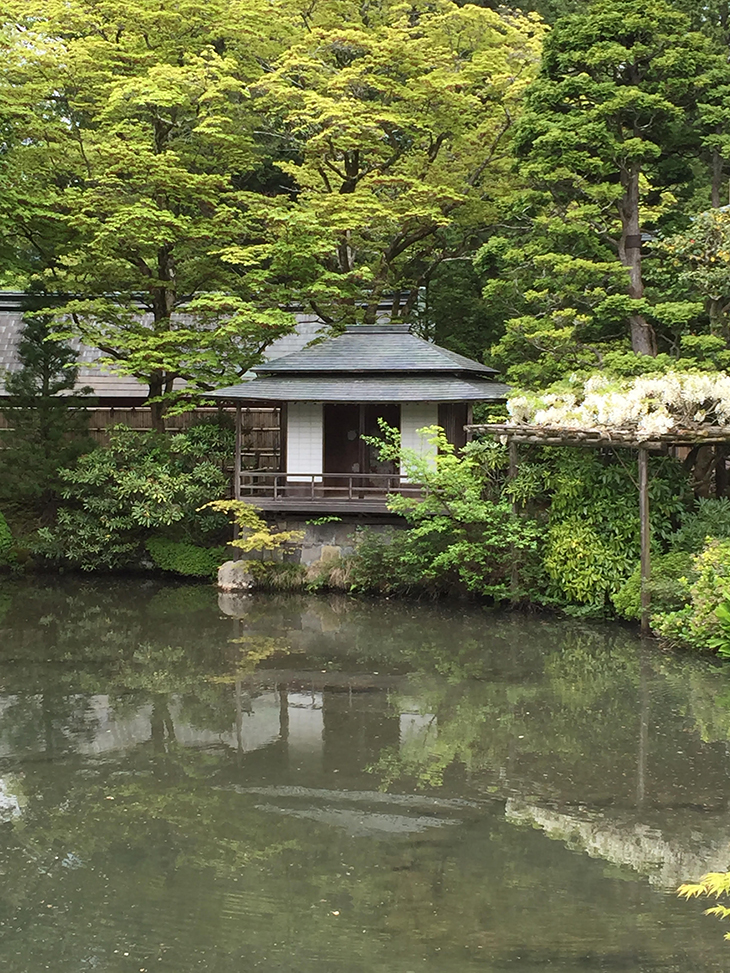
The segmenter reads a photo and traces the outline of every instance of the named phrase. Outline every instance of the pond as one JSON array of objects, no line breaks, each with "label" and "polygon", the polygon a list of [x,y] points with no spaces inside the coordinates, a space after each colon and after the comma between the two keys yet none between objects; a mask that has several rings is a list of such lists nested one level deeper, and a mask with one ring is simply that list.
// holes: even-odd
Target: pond
[{"label": "pond", "polygon": [[219,597],[213,588],[122,580],[82,581],[0,583],[0,968],[6,973],[105,971],[362,973],[495,973],[499,971],[720,971],[730,957],[722,922],[702,916],[703,903],[676,900],[676,884],[730,864],[730,671],[705,660],[666,654],[622,627],[491,613],[480,608],[293,596]]}]

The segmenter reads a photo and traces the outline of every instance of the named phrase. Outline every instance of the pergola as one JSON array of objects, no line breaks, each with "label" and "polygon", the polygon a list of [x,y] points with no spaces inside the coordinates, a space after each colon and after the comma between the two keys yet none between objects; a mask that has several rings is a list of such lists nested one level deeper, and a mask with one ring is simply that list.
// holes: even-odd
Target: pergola
[{"label": "pergola", "polygon": [[485,423],[465,426],[469,440],[476,434],[488,434],[499,438],[508,443],[510,459],[510,477],[516,475],[519,459],[518,448],[520,444],[551,446],[634,449],[638,454],[638,484],[640,523],[641,574],[641,632],[649,635],[650,592],[648,584],[651,578],[649,484],[648,460],[650,453],[666,453],[670,447],[687,446],[692,447],[708,445],[716,446],[730,443],[730,427],[717,426],[677,429],[645,439],[639,439],[636,431],[599,428],[586,429],[523,423]]}]

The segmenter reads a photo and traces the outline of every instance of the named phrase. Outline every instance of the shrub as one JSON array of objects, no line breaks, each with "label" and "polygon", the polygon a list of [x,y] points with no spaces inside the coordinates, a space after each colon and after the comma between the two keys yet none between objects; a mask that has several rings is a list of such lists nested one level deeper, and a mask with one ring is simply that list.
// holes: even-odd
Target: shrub
[{"label": "shrub", "polygon": [[[406,530],[398,530],[385,536],[363,531],[353,559],[350,574],[350,590],[391,595],[424,594],[434,596],[452,591],[462,591],[499,601],[518,598],[522,592],[519,583],[537,548],[537,526],[533,520],[516,516],[508,503],[484,502],[484,511],[470,521],[463,521],[447,515],[425,517]],[[520,568],[516,587],[513,583],[512,570],[516,558]]]},{"label": "shrub", "polygon": [[682,518],[680,527],[671,539],[671,547],[675,550],[695,553],[699,553],[703,548],[708,537],[719,539],[730,539],[730,501],[726,498],[714,499],[702,498],[697,503],[695,509],[687,512]]},{"label": "shrub", "polygon": [[[545,563],[549,574],[561,592],[571,600],[586,603],[603,604],[614,596],[629,577],[639,556],[640,525],[636,485],[632,473],[635,460],[627,454],[603,455],[595,451],[576,449],[549,450],[550,470],[546,476],[550,506],[549,520],[550,526],[546,542]],[[667,542],[685,509],[688,492],[688,478],[678,463],[669,458],[651,459],[650,497],[652,537],[657,545]]]},{"label": "shrub", "polygon": [[617,550],[601,536],[590,522],[568,519],[552,526],[547,535],[544,562],[547,573],[563,595],[571,601],[586,604],[603,605],[606,596],[617,590],[628,572],[630,562],[625,553]]},{"label": "shrub", "polygon": [[359,546],[351,578],[354,589],[406,593],[418,590],[435,593],[457,589],[499,601],[518,597],[518,578],[513,576],[515,565],[524,568],[537,558],[539,527],[532,518],[518,516],[501,492],[508,455],[503,447],[493,443],[470,443],[458,454],[439,427],[420,429],[435,449],[431,457],[400,447],[400,433],[381,423],[384,439],[378,443],[381,458],[404,465],[409,481],[425,486],[423,497],[389,496],[388,507],[408,521],[408,530],[394,533],[389,541],[367,540]]},{"label": "shrub", "polygon": [[12,534],[3,514],[0,511],[0,567],[7,566],[10,562],[10,557],[13,544]]},{"label": "shrub", "polygon": [[437,594],[440,586],[425,576],[423,568],[424,555],[427,551],[419,550],[419,545],[406,530],[394,530],[386,534],[374,532],[366,528],[360,532],[356,550],[350,561],[349,586],[351,591],[388,595]]},{"label": "shrub", "polygon": [[702,552],[692,558],[694,580],[686,579],[685,586],[688,604],[677,611],[655,613],[652,617],[652,625],[658,634],[673,644],[690,647],[703,651],[715,651],[723,657],[730,657],[730,540],[719,541],[710,540]]},{"label": "shrub", "polygon": [[148,540],[145,545],[156,567],[161,570],[180,575],[207,578],[215,577],[219,566],[226,560],[226,546],[206,548],[183,541],[177,541],[162,537],[153,537]]},{"label": "shrub", "polygon": [[[651,598],[651,607],[653,611],[667,612],[679,609],[686,604],[688,591],[687,580],[693,578],[694,574],[692,557],[688,552],[676,551],[652,557],[651,568],[651,577],[648,587]],[[641,615],[641,571],[639,562],[629,578],[612,599],[617,613],[627,619],[639,619]]]},{"label": "shrub", "polygon": [[199,513],[201,503],[224,493],[228,480],[221,466],[232,450],[231,432],[211,424],[202,424],[176,436],[148,432],[142,433],[120,426],[111,431],[109,444],[81,457],[74,467],[62,470],[64,506],[60,509],[55,527],[39,530],[39,553],[51,558],[64,560],[85,570],[114,569],[136,565],[151,534],[198,544],[226,529],[225,518]]}]

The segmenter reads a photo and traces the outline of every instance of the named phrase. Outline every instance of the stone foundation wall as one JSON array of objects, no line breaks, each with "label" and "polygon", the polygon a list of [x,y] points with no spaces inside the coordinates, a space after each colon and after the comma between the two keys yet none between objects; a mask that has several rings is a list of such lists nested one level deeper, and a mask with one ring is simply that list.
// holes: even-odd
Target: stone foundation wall
[{"label": "stone foundation wall", "polygon": [[288,517],[274,520],[273,525],[279,530],[302,530],[305,535],[300,545],[294,550],[285,554],[285,559],[298,563],[307,568],[314,564],[350,555],[355,551],[357,532],[364,527],[375,533],[388,533],[395,529],[403,529],[406,523],[399,519],[377,522],[333,522],[322,524],[307,523],[304,518]]}]

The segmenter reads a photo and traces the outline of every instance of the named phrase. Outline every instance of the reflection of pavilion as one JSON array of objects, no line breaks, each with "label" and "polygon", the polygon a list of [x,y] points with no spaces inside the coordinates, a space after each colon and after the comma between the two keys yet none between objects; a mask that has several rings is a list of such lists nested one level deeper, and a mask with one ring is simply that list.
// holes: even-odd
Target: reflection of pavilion
[{"label": "reflection of pavilion", "polygon": [[[670,888],[710,870],[725,870],[730,862],[730,816],[723,804],[710,814],[704,808],[678,804],[670,810],[662,800],[653,805],[645,797],[646,755],[644,719],[640,725],[640,790],[635,804],[602,805],[580,787],[565,801],[549,799],[550,786],[522,768],[495,770],[488,793],[480,802],[426,795],[378,794],[373,788],[377,780],[363,771],[389,750],[409,760],[428,753],[440,738],[436,717],[421,712],[408,677],[383,674],[261,669],[245,676],[223,691],[224,706],[217,709],[218,728],[196,724],[183,695],[161,695],[136,707],[115,709],[115,701],[105,694],[85,698],[82,719],[58,729],[64,741],[63,751],[88,757],[131,754],[144,747],[161,753],[171,746],[230,753],[232,774],[223,785],[253,796],[259,809],[363,836],[415,834],[484,814],[482,802],[504,804],[506,820],[516,825],[530,825],[570,848],[634,870],[659,887]],[[8,696],[0,701],[0,757],[12,759],[46,754],[47,740],[42,733],[15,742],[12,707],[19,697]],[[0,782],[0,819],[22,815],[22,803],[11,786],[4,792]]]},{"label": "reflection of pavilion", "polygon": [[[405,678],[364,674],[264,670],[238,680],[233,688],[229,724],[219,729],[195,725],[186,714],[185,698],[174,694],[149,701],[130,711],[127,707],[118,710],[109,695],[88,696],[82,721],[63,730],[66,751],[88,756],[130,750],[156,740],[192,748],[224,747],[242,754],[263,750],[275,745],[285,754],[288,767],[306,772],[318,770],[357,771],[375,760],[384,748],[412,740],[424,718],[398,712],[392,706],[389,692],[403,685]],[[0,757],[19,756],[18,744],[0,728]],[[45,740],[39,736],[22,747],[22,756],[45,749]],[[0,715],[15,699],[0,699]]]}]

